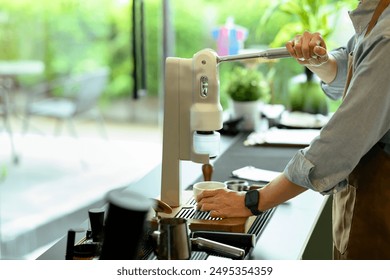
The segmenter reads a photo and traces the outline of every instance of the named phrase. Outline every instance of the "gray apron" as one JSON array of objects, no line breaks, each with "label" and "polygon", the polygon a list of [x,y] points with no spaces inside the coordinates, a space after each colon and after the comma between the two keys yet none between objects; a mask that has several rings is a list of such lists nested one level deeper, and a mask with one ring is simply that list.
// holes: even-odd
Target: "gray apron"
[{"label": "gray apron", "polygon": [[[357,259],[390,259],[390,156],[383,149],[382,145],[379,143],[373,146],[370,151],[362,157],[359,163],[349,176],[348,180],[349,184],[345,189],[333,195],[333,239],[334,245],[333,258],[338,260]],[[382,0],[378,5],[368,26],[365,36],[367,36],[375,25],[379,17],[383,11],[390,4],[390,0]],[[348,87],[353,73],[352,64],[352,55],[349,56],[349,70],[344,95]]]}]

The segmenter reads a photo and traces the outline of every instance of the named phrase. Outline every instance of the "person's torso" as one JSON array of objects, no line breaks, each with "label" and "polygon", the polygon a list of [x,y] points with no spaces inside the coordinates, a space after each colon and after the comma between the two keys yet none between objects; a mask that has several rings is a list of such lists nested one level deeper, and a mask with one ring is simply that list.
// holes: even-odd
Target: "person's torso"
[{"label": "person's torso", "polygon": [[[348,53],[353,52],[353,69],[358,69],[359,65],[363,62],[368,53],[370,52],[374,45],[378,43],[382,38],[390,38],[390,8],[387,8],[382,14],[378,20],[377,23],[368,36],[365,36],[368,24],[372,16],[374,10],[379,0],[373,0],[366,3],[365,6],[359,7],[357,9],[350,13],[350,17],[356,32],[355,36],[351,39],[347,46]],[[390,154],[390,129],[380,140],[379,142],[384,143],[386,153]],[[383,67],[383,71],[388,71],[388,65],[376,65],[376,67]],[[390,81],[382,81],[386,83]]]}]

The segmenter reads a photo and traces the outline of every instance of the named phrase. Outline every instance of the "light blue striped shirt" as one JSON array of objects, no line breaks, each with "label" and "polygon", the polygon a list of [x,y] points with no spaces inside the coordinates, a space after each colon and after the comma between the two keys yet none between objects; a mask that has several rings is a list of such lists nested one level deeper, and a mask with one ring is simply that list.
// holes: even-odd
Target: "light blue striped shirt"
[{"label": "light blue striped shirt", "polygon": [[331,53],[337,60],[338,70],[335,80],[329,84],[322,83],[323,90],[332,99],[342,98],[344,87],[346,81],[348,54],[353,52],[354,56],[353,66],[354,72],[346,97],[341,105],[321,131],[320,136],[313,140],[308,147],[299,151],[291,160],[285,168],[284,173],[288,179],[297,184],[324,194],[334,193],[344,188],[348,183],[348,176],[356,166],[362,157],[378,142],[386,143],[386,150],[390,152],[390,99],[390,6],[384,11],[370,35],[364,38],[367,26],[377,5],[380,0],[369,0],[359,5],[354,11],[350,12],[350,17],[356,32],[355,36],[348,42],[347,46],[332,51]]}]

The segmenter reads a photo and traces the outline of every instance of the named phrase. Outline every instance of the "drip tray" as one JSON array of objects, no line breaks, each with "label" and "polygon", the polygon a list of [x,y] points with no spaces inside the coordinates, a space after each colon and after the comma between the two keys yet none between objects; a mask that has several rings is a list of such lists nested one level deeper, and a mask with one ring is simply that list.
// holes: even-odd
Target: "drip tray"
[{"label": "drip tray", "polygon": [[[255,217],[246,233],[241,233],[227,232],[216,230],[210,230],[210,228],[222,228],[220,224],[222,219],[211,218],[207,212],[198,211],[194,208],[191,209],[187,208],[182,208],[174,217],[186,218],[190,223],[189,225],[192,230],[191,237],[201,237],[244,249],[245,251],[245,259],[249,259],[251,251],[254,247],[256,242],[265,228],[272,215],[275,210],[275,208],[266,211],[261,215]],[[201,251],[192,249],[190,260],[205,260],[212,256],[220,257],[222,256],[214,252],[206,251]],[[148,260],[157,260],[149,241],[143,244],[139,259]],[[194,226],[193,221],[197,222],[198,220],[203,221],[209,221],[210,223],[207,230],[198,230],[196,231],[192,228],[201,227],[205,227],[206,222],[200,222]]]}]

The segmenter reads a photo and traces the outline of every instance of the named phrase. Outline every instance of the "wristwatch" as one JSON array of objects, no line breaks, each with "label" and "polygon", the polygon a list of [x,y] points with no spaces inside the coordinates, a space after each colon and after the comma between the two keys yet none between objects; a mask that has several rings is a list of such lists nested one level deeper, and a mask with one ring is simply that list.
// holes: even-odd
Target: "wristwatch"
[{"label": "wristwatch", "polygon": [[251,211],[253,215],[259,215],[263,214],[263,212],[258,210],[258,206],[260,198],[260,194],[258,190],[248,190],[245,196],[245,206]]}]

